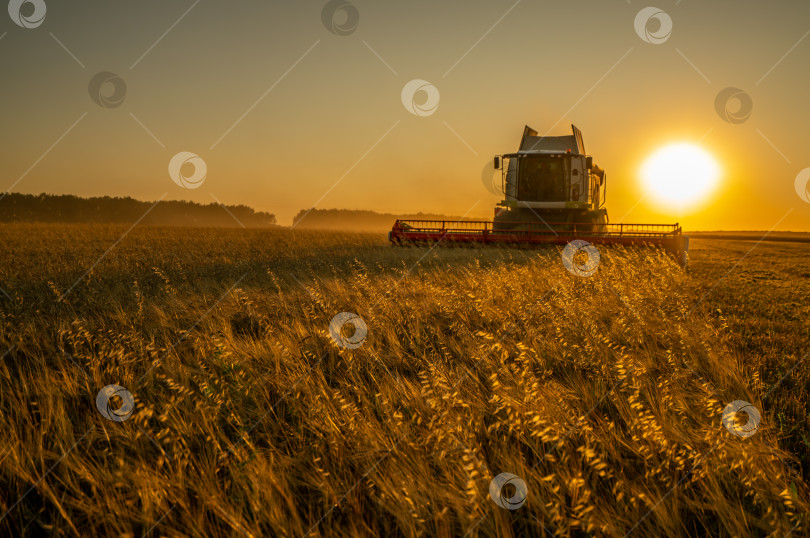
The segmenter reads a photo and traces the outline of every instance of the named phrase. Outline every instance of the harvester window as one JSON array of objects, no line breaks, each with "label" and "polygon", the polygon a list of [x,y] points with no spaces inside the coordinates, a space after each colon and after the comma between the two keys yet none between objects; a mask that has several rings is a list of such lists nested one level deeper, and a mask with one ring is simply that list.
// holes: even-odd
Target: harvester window
[{"label": "harvester window", "polygon": [[566,200],[564,160],[558,157],[527,157],[521,161],[521,166],[518,185],[518,199],[524,201],[534,201],[557,202]]}]

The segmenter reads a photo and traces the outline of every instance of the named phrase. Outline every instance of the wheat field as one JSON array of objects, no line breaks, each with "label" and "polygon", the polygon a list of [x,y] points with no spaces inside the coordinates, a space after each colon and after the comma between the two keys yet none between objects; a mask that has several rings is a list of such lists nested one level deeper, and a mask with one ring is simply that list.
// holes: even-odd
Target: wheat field
[{"label": "wheat field", "polygon": [[[310,231],[138,228],[114,226],[13,224],[1,226],[0,303],[0,534],[12,536],[780,536],[808,533],[806,363],[788,371],[808,349],[807,318],[810,290],[807,246],[762,244],[737,267],[731,267],[754,243],[694,241],[692,265],[686,272],[665,254],[649,249],[602,248],[599,269],[589,278],[572,275],[561,263],[560,250],[392,248],[381,235]],[[724,408],[739,399],[761,411],[759,427],[747,438],[733,433],[746,424],[746,412],[724,426]],[[96,406],[100,391],[109,384],[121,386],[134,398],[131,415],[121,394],[110,399],[113,421]],[[344,311],[359,316],[367,330],[348,324],[335,336],[329,322]],[[504,472],[518,477],[491,496],[492,480]],[[500,507],[494,500],[520,498],[525,483],[525,498],[516,506]]]}]

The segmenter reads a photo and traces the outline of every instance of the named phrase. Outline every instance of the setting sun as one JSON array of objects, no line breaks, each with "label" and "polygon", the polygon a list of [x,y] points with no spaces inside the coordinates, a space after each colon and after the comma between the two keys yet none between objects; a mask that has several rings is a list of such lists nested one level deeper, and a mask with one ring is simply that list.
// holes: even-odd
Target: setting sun
[{"label": "setting sun", "polygon": [[648,158],[641,169],[641,177],[645,186],[645,191],[663,205],[681,209],[699,204],[707,198],[716,187],[720,174],[720,167],[711,155],[698,146],[687,143],[678,143],[661,148]]}]

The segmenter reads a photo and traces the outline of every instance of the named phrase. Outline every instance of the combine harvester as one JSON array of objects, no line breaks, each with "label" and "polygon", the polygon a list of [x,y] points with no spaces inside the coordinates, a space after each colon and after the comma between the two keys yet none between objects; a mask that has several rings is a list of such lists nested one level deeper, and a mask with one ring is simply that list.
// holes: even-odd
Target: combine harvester
[{"label": "combine harvester", "polygon": [[501,171],[501,189],[505,197],[496,207],[494,221],[396,220],[388,239],[396,246],[436,244],[447,245],[495,245],[515,247],[538,247],[573,243],[577,249],[590,244],[648,245],[663,248],[685,266],[688,259],[688,237],[683,235],[679,224],[610,224],[605,207],[607,182],[605,171],[594,164],[592,157],[586,154],[581,131],[572,124],[573,136],[539,137],[537,132],[526,125],[519,149],[516,153],[494,156],[494,168]]}]

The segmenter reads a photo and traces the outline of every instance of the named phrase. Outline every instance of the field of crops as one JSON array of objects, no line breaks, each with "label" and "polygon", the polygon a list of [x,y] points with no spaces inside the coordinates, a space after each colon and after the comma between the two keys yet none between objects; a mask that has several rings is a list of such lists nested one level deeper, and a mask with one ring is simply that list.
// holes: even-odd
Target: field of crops
[{"label": "field of crops", "polygon": [[808,411],[810,284],[810,244],[695,240],[688,272],[657,251],[601,248],[601,264],[590,278],[565,269],[559,250],[391,248],[381,234],[137,227],[120,240],[128,227],[8,224],[0,228],[0,535],[135,536],[780,536],[808,534],[810,439]]}]

